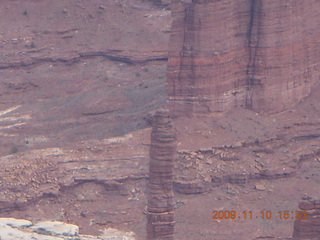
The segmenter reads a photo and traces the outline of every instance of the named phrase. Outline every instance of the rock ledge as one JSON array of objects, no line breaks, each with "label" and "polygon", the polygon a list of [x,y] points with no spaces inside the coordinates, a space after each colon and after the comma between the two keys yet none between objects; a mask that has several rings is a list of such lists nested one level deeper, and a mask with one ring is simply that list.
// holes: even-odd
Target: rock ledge
[{"label": "rock ledge", "polygon": [[102,236],[79,235],[79,227],[75,225],[57,221],[47,221],[39,222],[35,224],[27,220],[10,218],[0,218],[0,239],[3,240],[106,240],[110,239],[117,240],[135,240],[135,234],[132,232],[122,232],[116,229],[111,228],[104,230]]}]

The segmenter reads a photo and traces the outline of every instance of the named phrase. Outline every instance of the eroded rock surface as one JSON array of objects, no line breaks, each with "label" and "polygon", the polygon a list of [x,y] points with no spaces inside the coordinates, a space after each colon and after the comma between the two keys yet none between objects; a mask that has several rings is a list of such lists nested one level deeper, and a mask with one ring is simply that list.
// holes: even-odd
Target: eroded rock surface
[{"label": "eroded rock surface", "polygon": [[[84,234],[99,235],[104,228],[113,227],[135,232],[138,239],[145,239],[146,217],[142,214],[148,200],[145,192],[148,175],[149,129],[140,129],[147,126],[142,118],[165,104],[165,78],[167,51],[167,39],[170,28],[170,11],[154,7],[148,1],[132,0],[110,1],[98,0],[93,3],[85,1],[29,1],[18,0],[5,2],[0,15],[1,54],[0,59],[1,83],[0,124],[0,189],[0,216],[30,219],[34,222],[48,218],[78,225]],[[319,199],[319,131],[320,121],[319,88],[312,87],[311,94],[293,108],[278,114],[265,116],[242,108],[204,118],[179,118],[175,124],[178,134],[178,156],[176,160],[174,184],[177,202],[175,215],[179,223],[174,227],[177,239],[240,239],[274,239],[292,236],[292,222],[241,221],[211,221],[210,211],[217,209],[258,210],[274,207],[273,211],[288,209],[295,210],[297,201],[306,193]],[[318,34],[316,10],[318,2],[311,0],[307,4],[302,1],[199,1],[183,0],[186,4],[172,9],[175,20],[172,36],[173,41],[170,45],[170,59],[168,77],[176,76],[175,60],[181,65],[179,83],[175,84],[176,94],[174,104],[183,114],[197,112],[223,111],[240,105],[256,110],[256,100],[264,97],[255,92],[262,86],[279,108],[296,97],[300,98],[312,83],[301,80],[309,77],[313,81],[316,74],[318,52],[314,42]],[[178,54],[181,50],[181,32],[185,33],[183,56]],[[192,103],[189,109],[183,102],[188,93]],[[284,86],[282,82],[284,74],[288,75],[288,85]],[[266,10],[260,20],[256,21],[260,9]],[[288,96],[287,100],[278,99],[282,92]],[[184,79],[188,79],[188,90],[184,91]],[[198,99],[209,96],[201,105]],[[202,82],[194,82],[193,74]],[[309,23],[307,15],[315,20]],[[246,36],[250,28],[252,37]],[[187,93],[178,99],[180,92]],[[180,51],[173,49],[179,44]],[[310,64],[309,72],[304,67]],[[216,97],[211,101],[213,91]],[[271,80],[272,88],[267,84]],[[203,21],[208,16],[211,20]],[[249,55],[249,44],[252,51]]]},{"label": "eroded rock surface", "polygon": [[0,239],[3,240],[106,240],[110,239],[119,240],[135,240],[135,235],[131,232],[122,232],[116,229],[109,228],[104,230],[102,236],[97,236],[83,235],[79,234],[79,227],[75,225],[57,221],[49,221],[39,222],[33,225],[33,223],[29,221],[23,219],[5,218],[0,218]]},{"label": "eroded rock surface", "polygon": [[223,112],[236,107],[244,107],[258,111],[278,112],[294,104],[309,94],[319,78],[320,49],[318,40],[320,35],[320,23],[317,9],[320,7],[320,2],[313,0],[308,2],[301,0],[279,1],[275,0],[269,1],[259,0],[255,1],[239,0],[216,1],[210,0],[183,1],[175,0],[171,5],[173,20],[171,38],[169,42],[169,56],[167,78],[168,84],[167,89],[172,108],[177,115],[189,115],[193,112]]},{"label": "eroded rock surface", "polygon": [[294,224],[294,228],[293,237],[294,240],[319,240],[320,238],[320,201],[318,200],[310,200],[308,201],[300,202],[299,207],[302,212],[301,213],[301,218],[297,219]]},{"label": "eroded rock surface", "polygon": [[169,112],[165,110],[161,110],[156,113],[153,121],[153,125],[151,137],[150,156],[148,194],[147,221],[147,239],[150,240],[171,240],[175,238],[173,237],[175,221],[174,220],[174,205],[175,207],[172,184],[173,182],[173,176],[174,160],[176,149],[176,139],[175,132],[173,128],[173,124],[170,118]]}]

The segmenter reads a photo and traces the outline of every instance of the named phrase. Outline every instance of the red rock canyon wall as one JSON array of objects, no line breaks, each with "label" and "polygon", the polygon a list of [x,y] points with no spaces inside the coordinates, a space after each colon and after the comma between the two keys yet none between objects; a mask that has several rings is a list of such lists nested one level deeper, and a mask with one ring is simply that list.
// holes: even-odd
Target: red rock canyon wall
[{"label": "red rock canyon wall", "polygon": [[173,19],[172,30],[169,45],[169,55],[167,75],[167,89],[169,97],[169,108],[177,115],[186,115],[196,112],[217,112],[226,111],[235,107],[245,107],[257,111],[278,112],[297,102],[308,95],[315,84],[319,82],[320,42],[320,1],[314,0],[270,0],[266,1],[258,0],[198,0],[188,1],[173,0],[171,5]]}]

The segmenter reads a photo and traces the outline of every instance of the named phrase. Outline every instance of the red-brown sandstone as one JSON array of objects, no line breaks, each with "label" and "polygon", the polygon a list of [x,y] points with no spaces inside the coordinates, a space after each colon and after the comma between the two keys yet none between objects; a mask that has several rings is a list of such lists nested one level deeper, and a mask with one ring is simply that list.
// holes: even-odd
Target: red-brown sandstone
[{"label": "red-brown sandstone", "polygon": [[153,121],[153,126],[151,136],[150,156],[148,194],[147,223],[147,240],[171,240],[175,238],[173,237],[175,221],[174,220],[174,210],[173,187],[172,188],[173,180],[173,176],[174,158],[176,150],[176,140],[175,133],[172,122],[169,115],[169,111],[162,110],[157,112]]},{"label": "red-brown sandstone", "polygon": [[308,1],[298,0],[281,1],[275,0],[266,1],[256,0],[251,1],[245,0],[234,1],[230,0],[223,1],[203,0],[198,0],[190,2],[175,0],[171,5],[173,20],[171,36],[169,43],[169,55],[167,77],[167,88],[171,107],[177,115],[189,115],[193,112],[222,112],[237,107],[245,107],[257,111],[278,112],[296,103],[309,94],[313,87],[319,80],[320,45],[318,40],[320,35],[320,17],[318,13],[320,2],[315,0]]},{"label": "red-brown sandstone", "polygon": [[296,240],[319,240],[320,238],[320,201],[318,200],[312,200],[308,201],[302,202],[298,205],[301,211],[300,218],[295,221],[294,226],[293,239]]}]

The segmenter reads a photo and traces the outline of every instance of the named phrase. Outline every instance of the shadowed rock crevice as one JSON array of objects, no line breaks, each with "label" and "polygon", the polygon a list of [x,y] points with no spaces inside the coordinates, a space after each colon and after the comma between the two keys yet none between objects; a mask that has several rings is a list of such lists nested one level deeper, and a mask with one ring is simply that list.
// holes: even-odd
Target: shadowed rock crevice
[{"label": "shadowed rock crevice", "polygon": [[155,114],[151,136],[150,157],[149,173],[148,196],[147,219],[147,240],[174,240],[174,227],[175,223],[174,218],[174,199],[172,183],[173,185],[173,178],[174,158],[176,150],[176,138],[171,119],[167,110],[160,110]]},{"label": "shadowed rock crevice", "polygon": [[256,65],[257,57],[257,50],[259,46],[260,31],[259,30],[261,23],[262,5],[262,1],[258,0],[250,0],[250,13],[248,33],[248,45],[249,59],[247,69],[247,89],[245,101],[245,107],[251,109],[252,109],[252,92],[254,87],[260,81],[255,78]]}]

